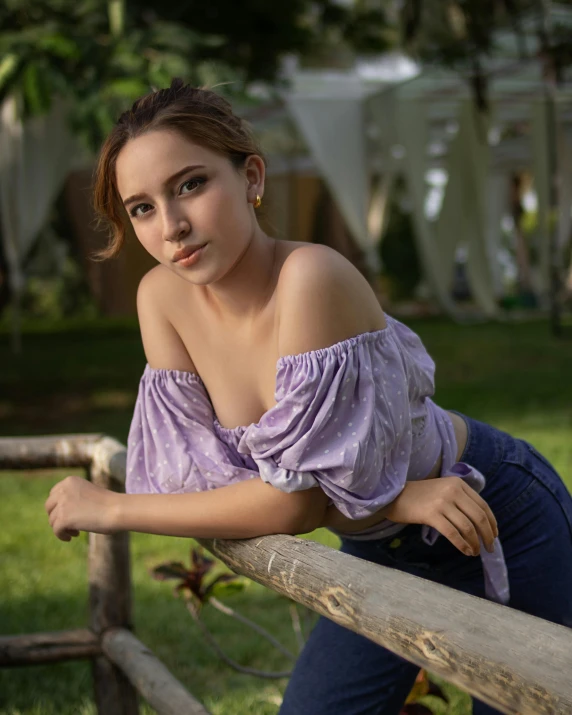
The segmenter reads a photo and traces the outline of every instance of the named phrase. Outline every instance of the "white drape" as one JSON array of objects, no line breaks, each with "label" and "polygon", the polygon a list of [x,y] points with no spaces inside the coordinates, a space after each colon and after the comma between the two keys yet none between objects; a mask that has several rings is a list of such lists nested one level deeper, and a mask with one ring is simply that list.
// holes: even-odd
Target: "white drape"
[{"label": "white drape", "polygon": [[[468,99],[459,103],[459,131],[452,143],[445,162],[449,178],[441,211],[436,221],[430,221],[426,216],[428,145],[427,109],[423,100],[408,96],[397,87],[374,93],[355,90],[337,98],[326,94],[291,93],[286,97],[288,105],[311,151],[322,176],[328,185],[353,236],[363,250],[372,253],[386,223],[389,192],[396,175],[405,174],[411,200],[416,244],[426,279],[434,296],[447,313],[458,317],[459,310],[451,296],[455,251],[462,242],[468,247],[467,276],[475,301],[486,316],[497,314],[496,298],[501,287],[496,255],[502,213],[506,206],[500,198],[491,206],[487,200],[490,169],[490,156],[486,126],[481,126],[472,101]],[[371,178],[376,172],[376,161],[383,170],[376,191],[372,193]],[[395,147],[403,147],[402,155],[395,155]]]},{"label": "white drape", "polygon": [[544,308],[548,305],[549,299],[550,286],[549,195],[550,170],[548,144],[548,122],[546,102],[542,99],[532,103],[532,130],[531,135],[532,165],[534,180],[534,186],[537,196],[537,214],[538,218],[537,235],[537,243],[539,250],[539,265],[532,270],[532,278],[535,292]]},{"label": "white drape", "polygon": [[291,94],[286,96],[287,105],[308,145],[324,180],[331,192],[354,238],[371,262],[376,261],[372,249],[374,245],[368,226],[370,195],[370,177],[364,133],[363,104],[360,97],[352,96],[341,98],[318,98]]},{"label": "white drape", "polygon": [[[378,146],[384,165],[390,167],[390,172],[402,173],[406,179],[412,205],[416,244],[426,279],[435,297],[446,312],[453,316],[458,316],[458,309],[451,297],[455,256],[458,245],[465,244],[468,250],[467,276],[475,301],[485,315],[492,316],[498,312],[496,300],[502,289],[497,257],[500,234],[500,224],[507,200],[506,185],[502,191],[503,176],[491,176],[487,127],[477,114],[470,98],[461,102],[458,109],[458,133],[450,144],[445,162],[448,179],[440,211],[436,220],[430,221],[426,214],[428,154],[429,141],[426,104],[422,99],[409,96],[398,88],[383,91],[368,101],[371,120],[379,126]],[[486,201],[492,186],[497,193],[493,202]]]},{"label": "white drape", "polygon": [[489,256],[487,235],[490,229],[486,188],[489,175],[490,159],[490,151],[488,141],[488,118],[479,113],[472,99],[462,100],[459,117],[459,140],[464,150],[463,164],[456,166],[452,178],[463,183],[463,198],[464,220],[460,228],[468,244],[467,277],[474,300],[486,316],[493,317],[498,311],[495,296],[493,273],[491,267],[494,256]]},{"label": "white drape", "polygon": [[4,249],[9,269],[10,282],[14,297],[15,320],[13,337],[15,349],[19,350],[19,300],[25,284],[23,264],[47,218],[50,209],[70,169],[86,161],[85,153],[80,150],[67,125],[65,103],[55,101],[49,114],[30,119],[24,123],[20,120],[16,99],[10,95],[3,103],[0,109],[0,214]]},{"label": "white drape", "polygon": [[424,273],[433,294],[443,309],[452,316],[456,316],[458,311],[450,294],[452,257],[445,254],[437,241],[436,234],[425,213],[425,205],[427,190],[426,180],[427,164],[427,144],[428,134],[426,114],[422,101],[415,99],[404,101],[397,101],[395,108],[395,119],[400,145],[404,146],[403,166],[412,205],[416,244],[420,260],[424,269]]},{"label": "white drape", "polygon": [[[548,306],[550,290],[550,233],[553,229],[550,218],[550,184],[551,180],[549,134],[555,128],[549,126],[547,102],[543,99],[532,103],[532,129],[531,142],[534,185],[537,196],[537,213],[538,217],[537,240],[539,251],[539,264],[533,272],[534,288],[544,306]],[[557,116],[556,141],[557,202],[558,200],[556,247],[560,266],[565,247],[569,241],[572,227],[571,207],[572,203],[572,142],[562,124],[562,118]]]}]

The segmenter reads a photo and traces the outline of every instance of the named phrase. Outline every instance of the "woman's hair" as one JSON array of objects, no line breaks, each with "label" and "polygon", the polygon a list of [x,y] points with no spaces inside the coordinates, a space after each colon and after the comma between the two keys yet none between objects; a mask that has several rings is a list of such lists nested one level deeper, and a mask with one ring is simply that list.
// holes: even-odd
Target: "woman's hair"
[{"label": "woman's hair", "polygon": [[195,143],[227,157],[238,171],[249,155],[255,154],[264,157],[255,139],[243,121],[233,113],[230,103],[213,91],[187,85],[180,79],[173,79],[169,88],[154,91],[136,100],[130,109],[122,114],[101,148],[94,176],[93,204],[100,223],[109,226],[111,242],[104,248],[94,253],[92,257],[97,260],[103,260],[117,256],[125,240],[127,215],[120,198],[116,181],[116,162],[121,149],[132,139],[154,130],[175,130]]}]

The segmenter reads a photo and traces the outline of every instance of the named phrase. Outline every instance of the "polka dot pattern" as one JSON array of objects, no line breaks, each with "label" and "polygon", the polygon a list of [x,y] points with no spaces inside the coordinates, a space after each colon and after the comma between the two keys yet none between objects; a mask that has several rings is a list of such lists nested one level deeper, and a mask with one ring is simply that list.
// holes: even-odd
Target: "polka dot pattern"
[{"label": "polka dot pattern", "polygon": [[436,460],[442,445],[436,427],[436,419],[446,413],[429,399],[434,390],[434,364],[418,337],[404,325],[387,315],[387,328],[346,339],[326,348],[280,357],[276,367],[276,405],[262,416],[260,422],[231,429],[220,426],[200,376],[184,371],[144,368],[128,439],[127,492],[176,493],[207,490],[258,476],[282,491],[289,492],[320,486],[341,512],[351,519],[365,518],[393,500],[402,490],[406,480],[426,477]]},{"label": "polka dot pattern", "polygon": [[[478,492],[484,487],[485,477],[474,468],[456,460],[457,444],[450,416],[430,399],[434,392],[434,364],[417,336],[400,322],[387,316],[387,328],[359,335],[322,349],[282,357],[277,361],[275,404],[257,423],[230,429],[222,427],[216,417],[206,389],[199,376],[184,371],[144,368],[128,438],[126,492],[131,493],[172,493],[199,492],[258,477],[286,493],[319,486],[342,513],[352,519],[367,517],[395,499],[409,480],[426,478],[441,453],[442,461],[440,476],[456,475]],[[509,602],[508,576],[502,550],[497,538],[494,553],[482,552],[487,597],[502,603]],[[400,532],[402,525],[385,520],[371,528],[350,534],[354,539],[374,539]],[[421,534],[426,543],[433,544],[440,534],[425,525]]]}]

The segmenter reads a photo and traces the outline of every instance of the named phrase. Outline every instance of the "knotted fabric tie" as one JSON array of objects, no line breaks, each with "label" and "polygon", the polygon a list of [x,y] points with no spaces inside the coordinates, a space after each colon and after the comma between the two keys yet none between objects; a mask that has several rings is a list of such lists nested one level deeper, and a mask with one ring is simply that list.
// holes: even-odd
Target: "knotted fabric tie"
[{"label": "knotted fabric tie", "polygon": [[[485,582],[485,593],[488,599],[507,605],[510,598],[510,594],[507,569],[501,544],[498,536],[494,541],[494,552],[488,552],[481,541],[480,557],[482,562]],[[443,476],[456,476],[462,479],[473,489],[478,493],[484,488],[486,481],[482,473],[473,467],[462,462],[458,462],[448,468]],[[424,525],[422,529],[422,538],[428,545],[433,545],[440,535],[435,528]]]}]

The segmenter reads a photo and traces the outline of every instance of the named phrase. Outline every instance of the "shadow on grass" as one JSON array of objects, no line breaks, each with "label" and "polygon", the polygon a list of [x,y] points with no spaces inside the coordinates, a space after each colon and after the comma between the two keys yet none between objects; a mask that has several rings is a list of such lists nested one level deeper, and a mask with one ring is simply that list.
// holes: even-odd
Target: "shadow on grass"
[{"label": "shadow on grass", "polygon": [[[206,643],[182,602],[173,598],[165,584],[137,582],[134,607],[136,628],[134,632],[201,702],[212,703],[224,692],[225,712],[233,712],[230,702],[257,699],[262,688],[274,690],[276,699],[286,685],[286,679],[268,681],[237,673],[224,664]],[[5,713],[40,713],[44,715],[75,715],[92,709],[92,679],[89,659],[0,670],[0,712]],[[87,594],[81,591],[74,593],[43,594],[33,598],[11,598],[3,602],[0,612],[0,632],[5,635],[60,630],[85,626],[87,622]],[[264,640],[251,634],[245,626],[206,606],[202,618],[227,653],[239,663],[264,670],[284,671],[292,664]],[[296,653],[294,636],[289,625],[287,600],[255,584],[246,594],[232,598],[227,603],[272,632]]]}]

